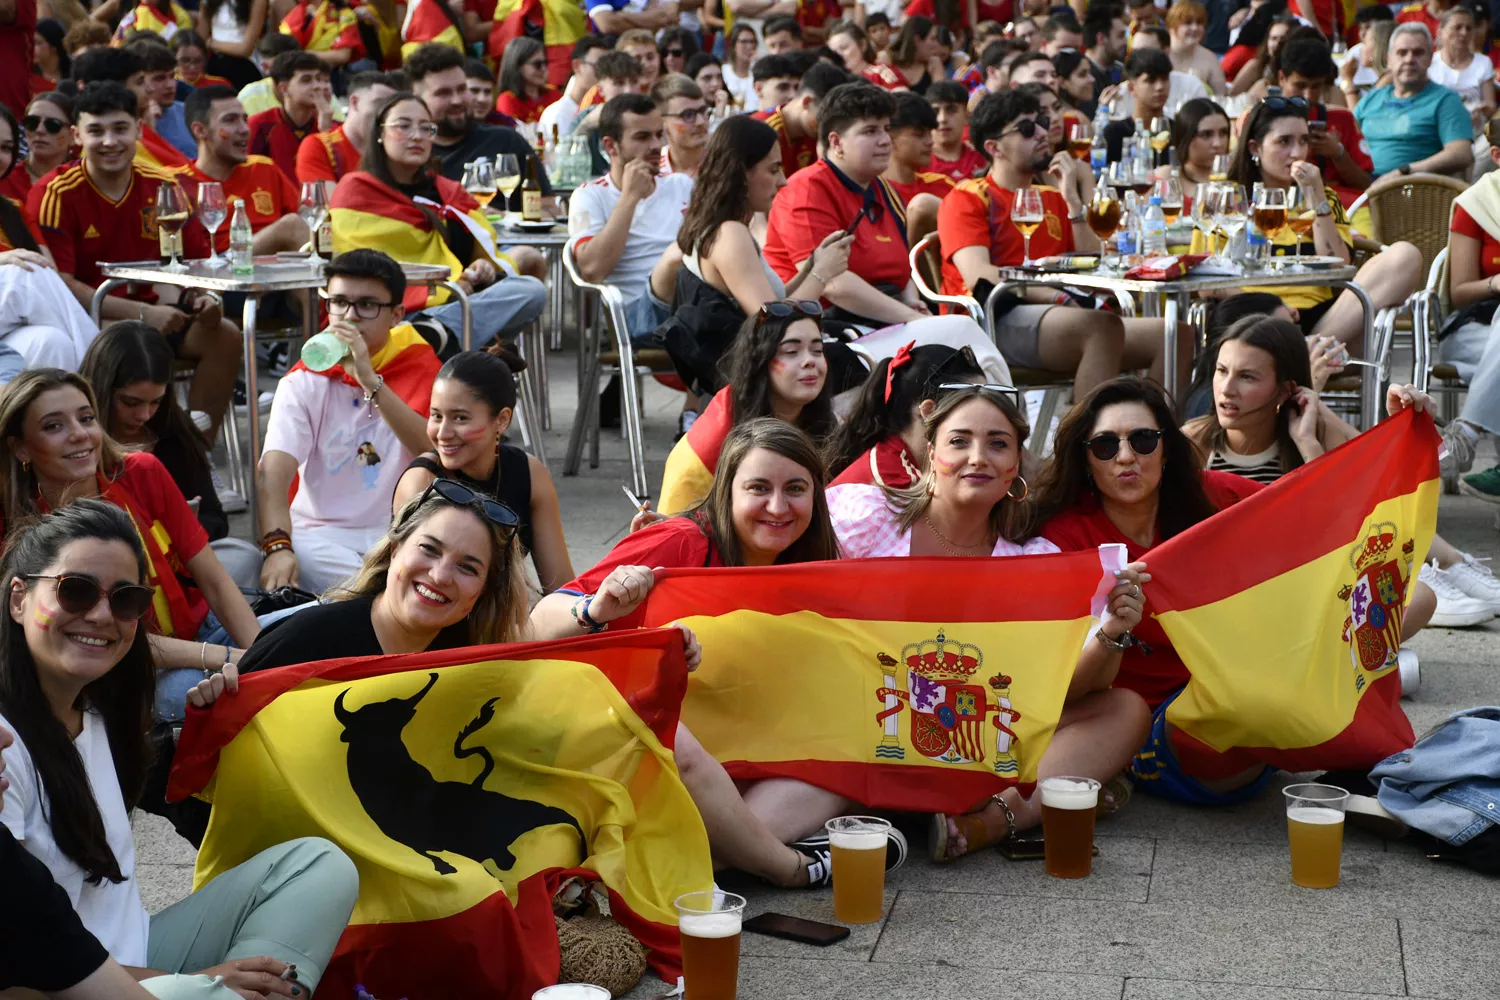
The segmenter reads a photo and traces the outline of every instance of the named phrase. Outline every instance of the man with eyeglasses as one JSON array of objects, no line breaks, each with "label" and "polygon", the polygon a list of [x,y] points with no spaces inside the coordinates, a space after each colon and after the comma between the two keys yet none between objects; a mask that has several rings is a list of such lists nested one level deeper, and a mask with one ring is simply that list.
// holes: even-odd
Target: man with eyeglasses
[{"label": "man with eyeglasses", "polygon": [[[318,593],[351,575],[388,526],[395,485],[414,457],[431,447],[425,430],[432,385],[441,363],[414,326],[402,321],[406,281],[399,264],[380,251],[361,249],[340,254],[328,265],[325,301],[330,321],[326,330],[348,347],[343,361],[324,372],[313,372],[300,362],[278,382],[258,471],[263,587],[295,585]],[[288,492],[296,478],[297,494],[289,503]]]},{"label": "man with eyeglasses", "polygon": [[560,98],[542,111],[540,122],[543,127],[549,129],[555,126],[561,135],[571,134],[585,102],[591,91],[597,93],[598,76],[596,72],[596,66],[601,57],[611,51],[609,44],[597,35],[586,35],[574,45],[571,64],[572,72]]},{"label": "man with eyeglasses", "polygon": [[[970,127],[971,140],[991,161],[986,177],[960,183],[939,209],[938,228],[943,258],[943,292],[974,297],[983,302],[1001,280],[1000,269],[1023,264],[1023,239],[1011,217],[1020,190],[1030,188],[1039,194],[1043,218],[1030,240],[1032,259],[1070,251],[1097,252],[1100,242],[1086,224],[1086,208],[1093,195],[1093,173],[1064,150],[1053,156],[1037,97],[1020,91],[987,96],[975,111]],[[995,340],[1009,365],[1053,371],[1075,371],[1075,393],[1081,395],[1124,370],[1151,367],[1154,379],[1161,380],[1162,325],[1160,320],[1122,320],[1117,315],[1085,308],[1053,290],[1037,288],[996,318]],[[1187,334],[1179,366],[1191,357],[1192,337]],[[1045,170],[1049,187],[1032,188],[1034,177]]]},{"label": "man with eyeglasses", "polygon": [[695,176],[705,154],[709,135],[709,108],[697,84],[683,74],[669,74],[657,83],[650,96],[665,123],[667,146],[661,159],[660,176],[678,173],[691,177]]}]

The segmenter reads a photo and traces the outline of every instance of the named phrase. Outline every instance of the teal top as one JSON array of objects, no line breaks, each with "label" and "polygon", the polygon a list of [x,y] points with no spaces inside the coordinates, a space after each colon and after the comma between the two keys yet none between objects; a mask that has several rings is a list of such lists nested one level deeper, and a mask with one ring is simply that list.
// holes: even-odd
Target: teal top
[{"label": "teal top", "polygon": [[1470,115],[1458,93],[1437,83],[1430,82],[1410,98],[1396,98],[1392,84],[1372,90],[1359,103],[1353,112],[1369,148],[1376,177],[1435,154],[1448,143],[1457,140],[1473,141],[1473,133]]}]

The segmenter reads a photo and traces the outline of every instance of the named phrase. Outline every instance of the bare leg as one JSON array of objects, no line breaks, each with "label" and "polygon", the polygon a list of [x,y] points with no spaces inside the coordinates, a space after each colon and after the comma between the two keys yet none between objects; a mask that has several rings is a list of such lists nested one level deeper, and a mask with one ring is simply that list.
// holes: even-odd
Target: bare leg
[{"label": "bare leg", "polygon": [[781,843],[791,843],[822,829],[827,820],[847,813],[852,803],[843,797],[798,780],[777,778],[759,781],[744,793],[744,802]]},{"label": "bare leg", "polygon": [[[1164,352],[1163,321],[1159,319],[1125,319],[1124,323],[1125,333],[1125,345],[1122,368],[1128,370],[1147,368],[1149,377],[1160,384],[1164,384]],[[1185,387],[1190,383],[1195,333],[1194,329],[1186,323],[1179,323],[1177,339],[1177,365],[1178,385]]]},{"label": "bare leg", "polygon": [[215,306],[204,310],[192,323],[183,341],[181,355],[196,361],[196,369],[189,393],[190,408],[207,412],[212,423],[205,437],[211,441],[216,433],[232,394],[235,380],[241,367],[242,337],[240,330],[231,322],[222,318],[222,311]]},{"label": "bare leg", "polygon": [[1118,375],[1125,346],[1125,329],[1122,319],[1112,314],[1071,307],[1059,307],[1047,311],[1040,324],[1037,351],[1043,366],[1050,371],[1067,371],[1076,369],[1074,395],[1078,399],[1097,385]]},{"label": "bare leg", "polygon": [[1434,535],[1429,552],[1429,557],[1435,560],[1440,568],[1449,568],[1461,562],[1463,554],[1439,535]]},{"label": "bare leg", "polygon": [[751,873],[779,886],[805,885],[807,881],[806,858],[785,844],[766,827],[744,801],[728,774],[685,727],[679,724],[676,731],[675,755],[680,775],[703,819],[716,863]]},{"label": "bare leg", "polygon": [[1401,640],[1405,642],[1427,625],[1436,609],[1436,595],[1424,582],[1415,581],[1412,597],[1402,618]]},{"label": "bare leg", "polygon": [[[1426,275],[1422,273],[1421,253],[1413,244],[1403,241],[1392,245],[1367,262],[1356,274],[1355,280],[1368,294],[1376,310],[1399,305],[1425,281]],[[1357,347],[1363,332],[1362,309],[1359,301],[1353,293],[1346,290],[1340,294],[1334,304],[1316,325],[1313,331],[1314,336],[1333,336],[1352,348]]]}]

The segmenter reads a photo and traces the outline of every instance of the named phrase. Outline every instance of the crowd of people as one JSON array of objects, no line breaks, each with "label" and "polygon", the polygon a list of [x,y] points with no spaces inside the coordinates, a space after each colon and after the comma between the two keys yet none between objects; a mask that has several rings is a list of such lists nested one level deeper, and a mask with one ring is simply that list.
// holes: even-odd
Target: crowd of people
[{"label": "crowd of people", "polygon": [[[0,911],[0,982],[71,997],[300,995],[315,988],[355,902],[358,876],[338,846],[313,838],[280,845],[148,919],[137,884],[129,811],[158,811],[197,844],[208,806],[162,799],[174,734],[189,709],[236,697],[241,675],[336,657],[401,653],[635,629],[660,568],[778,565],[845,558],[1004,557],[1124,544],[1130,557],[1074,667],[1064,709],[1037,773],[1098,778],[1103,812],[1125,807],[1134,787],[1197,805],[1241,801],[1264,790],[1271,768],[1207,777],[1173,754],[1166,711],[1189,677],[1146,599],[1152,549],[1358,434],[1319,394],[1362,347],[1360,302],[1321,285],[1250,287],[1211,302],[1206,342],[1184,323],[1169,354],[1162,320],[1123,315],[1113,300],[1007,280],[1028,259],[1099,256],[1124,247],[1089,223],[1125,158],[1149,155],[1150,180],[1179,188],[1185,218],[1205,184],[1284,191],[1309,224],[1265,234],[1274,253],[1354,260],[1353,202],[1380,178],[1435,172],[1474,181],[1453,209],[1441,354],[1469,384],[1462,415],[1443,427],[1443,466],[1469,495],[1500,505],[1500,466],[1471,472],[1479,439],[1500,432],[1500,127],[1489,11],[1446,0],[1349,7],[1294,0],[1000,2],[689,0],[428,4],[422,18],[389,0],[108,0],[0,0],[0,53],[32,72],[0,78],[0,513],[10,614],[0,619],[0,878],[27,902]],[[547,301],[543,255],[505,236],[526,195],[477,184],[475,162],[509,159],[547,217],[567,224],[580,277],[618,289],[631,342],[667,352],[684,402],[659,496],[602,561],[576,568],[549,468],[509,440],[523,361],[510,347]],[[257,475],[257,565],[219,559],[242,499],[219,480],[211,445],[231,406],[259,410],[240,385],[242,297],[144,284],[119,285],[93,310],[105,263],[171,257],[203,258],[230,250],[230,230],[197,210],[214,188],[249,216],[255,255],[319,251],[331,257],[315,323],[345,348],[333,368],[280,367]],[[673,751],[718,863],[785,887],[830,884],[824,821],[860,805],[801,780],[738,781],[681,725]],[[1481,624],[1500,613],[1500,582],[1475,558],[1438,538],[1415,580],[1401,632]],[[961,814],[931,816],[930,854],[945,863],[1038,825],[1040,802],[1011,789]],[[1363,260],[1357,278],[1378,308],[1401,305],[1423,280],[1417,248],[1398,242]],[[470,297],[476,350],[457,351],[460,303],[407,281],[401,263],[442,264]],[[1045,379],[1072,392],[1057,427],[1031,425],[1022,386]],[[586,149],[593,179],[553,190],[560,159]],[[1391,386],[1386,411],[1433,406],[1414,386]],[[261,312],[298,324],[304,304],[273,295]],[[603,423],[619,418],[618,384],[597,402]],[[683,654],[695,670],[706,655],[686,628]],[[907,857],[905,835],[892,830],[887,865]],[[989,328],[952,300],[991,305]]]}]

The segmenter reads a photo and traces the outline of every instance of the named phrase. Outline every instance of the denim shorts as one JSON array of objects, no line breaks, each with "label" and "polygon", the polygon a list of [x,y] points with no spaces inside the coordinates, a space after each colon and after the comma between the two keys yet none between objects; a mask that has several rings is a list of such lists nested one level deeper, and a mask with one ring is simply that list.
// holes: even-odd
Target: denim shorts
[{"label": "denim shorts", "polygon": [[1130,766],[1130,774],[1137,787],[1151,795],[1179,802],[1198,805],[1230,805],[1250,800],[1260,795],[1269,783],[1276,768],[1268,766],[1254,779],[1242,787],[1225,792],[1214,791],[1183,772],[1168,739],[1166,715],[1167,709],[1180,694],[1180,690],[1164,700],[1153,712],[1151,729],[1146,742],[1133,759]]}]

